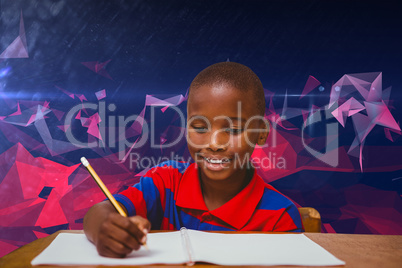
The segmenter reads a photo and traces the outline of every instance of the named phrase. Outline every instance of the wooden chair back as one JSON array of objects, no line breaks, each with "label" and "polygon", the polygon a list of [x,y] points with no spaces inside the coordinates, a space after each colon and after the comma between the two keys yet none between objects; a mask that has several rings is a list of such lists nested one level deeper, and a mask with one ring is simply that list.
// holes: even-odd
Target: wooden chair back
[{"label": "wooden chair back", "polygon": [[299,209],[298,207],[301,216],[303,225],[305,230],[305,232],[313,232],[320,233],[321,231],[321,218],[319,212],[315,209],[311,207],[300,207]]}]

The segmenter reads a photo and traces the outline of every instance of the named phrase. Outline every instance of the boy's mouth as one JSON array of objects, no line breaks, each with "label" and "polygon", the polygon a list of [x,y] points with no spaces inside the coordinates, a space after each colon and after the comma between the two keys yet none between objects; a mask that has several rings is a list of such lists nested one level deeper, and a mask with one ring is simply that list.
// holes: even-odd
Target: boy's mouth
[{"label": "boy's mouth", "polygon": [[218,159],[214,158],[203,157],[203,159],[204,159],[209,163],[216,164],[220,164],[227,163],[231,160],[227,158]]},{"label": "boy's mouth", "polygon": [[231,159],[227,158],[221,158],[211,157],[201,156],[201,158],[204,164],[204,168],[214,171],[220,171],[228,168],[228,163],[230,163]]}]

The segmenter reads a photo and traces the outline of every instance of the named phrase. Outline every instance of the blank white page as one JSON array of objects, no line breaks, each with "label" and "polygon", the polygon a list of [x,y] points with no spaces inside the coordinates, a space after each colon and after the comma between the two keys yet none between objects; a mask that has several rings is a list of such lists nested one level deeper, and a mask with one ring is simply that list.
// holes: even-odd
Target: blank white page
[{"label": "blank white page", "polygon": [[[302,234],[224,234],[187,230],[194,255],[194,260],[223,265],[306,265],[310,266],[321,265],[344,265],[344,262],[336,258],[320,246]],[[156,264],[179,264],[186,263],[187,259],[184,252],[180,232],[149,233],[147,243],[149,251],[142,247],[139,251],[134,251],[125,258],[109,258],[99,256],[94,245],[88,241],[84,234],[75,234],[61,233],[56,238],[47,248],[32,261],[32,265],[48,264],[59,265],[133,265]]]},{"label": "blank white page", "polygon": [[194,260],[199,261],[208,262],[221,265],[295,265],[318,266],[342,265],[346,264],[335,257],[323,248],[302,234],[228,234],[210,233],[191,230],[187,230],[189,235],[194,254]]},{"label": "blank white page", "polygon": [[92,243],[88,241],[84,234],[76,234],[60,233],[50,245],[39,255],[32,261],[32,265],[48,264],[65,265],[132,265],[155,264],[161,263],[166,264],[178,264],[185,263],[187,256],[184,255],[184,251],[182,246],[180,232],[164,232],[162,233],[151,233],[147,235],[147,243],[149,250],[143,247],[139,250],[133,252],[125,258],[109,258],[100,256]]}]

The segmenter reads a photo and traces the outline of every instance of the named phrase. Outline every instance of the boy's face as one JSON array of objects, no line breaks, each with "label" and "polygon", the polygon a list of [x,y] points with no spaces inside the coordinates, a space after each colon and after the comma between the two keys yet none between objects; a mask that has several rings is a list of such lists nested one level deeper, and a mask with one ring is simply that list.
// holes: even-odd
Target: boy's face
[{"label": "boy's face", "polygon": [[198,165],[203,179],[236,181],[245,179],[246,168],[249,164],[249,158],[253,151],[256,144],[263,145],[265,143],[268,133],[266,124],[262,121],[263,117],[258,115],[258,111],[254,98],[254,94],[248,92],[244,92],[225,84],[211,85],[205,85],[191,91],[188,101],[187,112],[187,137],[188,147],[191,155]]}]

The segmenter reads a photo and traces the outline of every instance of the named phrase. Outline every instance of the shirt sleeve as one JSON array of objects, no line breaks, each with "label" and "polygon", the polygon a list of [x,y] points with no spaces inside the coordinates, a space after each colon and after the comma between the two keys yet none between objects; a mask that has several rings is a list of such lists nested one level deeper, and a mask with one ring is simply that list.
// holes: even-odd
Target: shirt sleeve
[{"label": "shirt sleeve", "polygon": [[280,232],[304,232],[304,230],[300,214],[298,208],[291,202],[290,201],[290,205],[288,205],[278,220],[274,227],[273,231]]},{"label": "shirt sleeve", "polygon": [[151,223],[153,229],[159,229],[162,221],[164,212],[163,211],[165,195],[165,186],[163,178],[163,173],[166,173],[167,167],[162,167],[158,166],[151,169],[142,177],[138,183],[131,187],[114,196],[118,202],[120,202],[126,209],[128,213],[128,216],[138,215],[148,219]]}]

